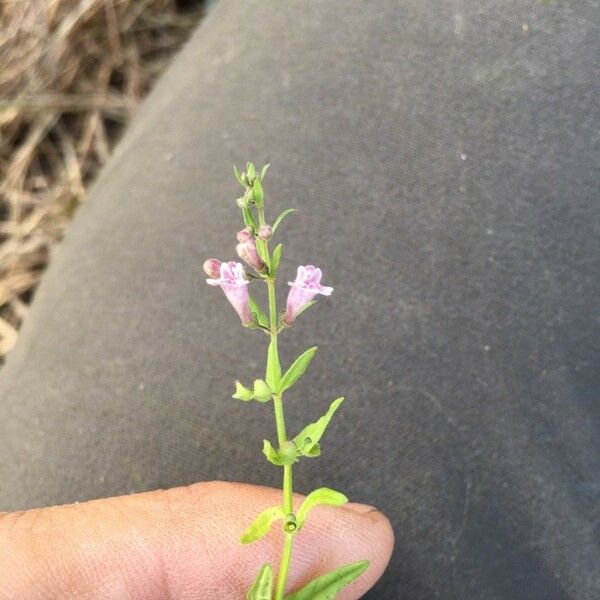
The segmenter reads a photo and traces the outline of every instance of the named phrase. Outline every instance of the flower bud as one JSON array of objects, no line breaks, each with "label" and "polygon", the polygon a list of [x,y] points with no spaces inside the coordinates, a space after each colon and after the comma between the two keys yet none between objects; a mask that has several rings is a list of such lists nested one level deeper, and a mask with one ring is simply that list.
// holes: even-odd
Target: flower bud
[{"label": "flower bud", "polygon": [[212,279],[220,279],[220,272],[221,262],[217,259],[213,258],[209,258],[204,262],[203,267],[204,272]]},{"label": "flower bud", "polygon": [[267,266],[260,257],[256,248],[254,237],[249,229],[247,228],[237,233],[237,238],[240,243],[236,247],[236,251],[239,257],[259,272],[263,272]]},{"label": "flower bud", "polygon": [[261,226],[258,232],[258,237],[259,239],[267,241],[272,237],[273,233],[272,227],[266,224]]},{"label": "flower bud", "polygon": [[238,232],[237,232],[236,236],[239,242],[247,242],[251,240],[253,236],[251,231],[248,227]]},{"label": "flower bud", "polygon": [[241,197],[237,199],[236,200],[236,204],[237,204],[239,208],[243,209],[248,208],[249,204],[245,197]]}]

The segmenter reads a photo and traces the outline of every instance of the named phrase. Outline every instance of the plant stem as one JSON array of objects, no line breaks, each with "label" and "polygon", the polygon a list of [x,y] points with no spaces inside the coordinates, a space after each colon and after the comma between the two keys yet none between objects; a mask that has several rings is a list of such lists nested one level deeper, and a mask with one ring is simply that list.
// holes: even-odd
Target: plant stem
[{"label": "plant stem", "polygon": [[[293,534],[285,532],[284,546],[279,569],[276,589],[275,600],[283,600],[288,572],[291,560],[293,541]],[[275,278],[270,274],[267,280],[271,344],[279,364],[278,351],[278,332]],[[273,401],[279,447],[288,441],[286,433],[282,394],[274,394]],[[293,513],[293,489],[292,466],[287,464],[283,468],[283,504],[286,515]],[[260,226],[265,224],[264,209],[258,210]],[[277,370],[280,371],[280,365]],[[269,256],[267,248],[267,256]],[[270,263],[268,266],[270,271]]]}]

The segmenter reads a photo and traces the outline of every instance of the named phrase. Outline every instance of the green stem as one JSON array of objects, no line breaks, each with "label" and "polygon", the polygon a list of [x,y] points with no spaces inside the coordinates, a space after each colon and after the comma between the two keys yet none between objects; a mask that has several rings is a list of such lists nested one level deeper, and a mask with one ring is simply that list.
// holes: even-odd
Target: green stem
[{"label": "green stem", "polygon": [[[291,560],[293,541],[293,534],[286,532],[282,556],[279,569],[276,589],[275,600],[283,600],[288,573]],[[277,313],[275,283],[275,278],[270,274],[267,280],[271,344],[278,362],[278,344]],[[293,488],[292,465],[285,465],[283,469],[283,501],[285,514],[293,514]],[[282,396],[282,393],[274,395],[273,402],[279,447],[287,442]],[[259,210],[259,221],[261,225],[265,223],[264,210]]]}]

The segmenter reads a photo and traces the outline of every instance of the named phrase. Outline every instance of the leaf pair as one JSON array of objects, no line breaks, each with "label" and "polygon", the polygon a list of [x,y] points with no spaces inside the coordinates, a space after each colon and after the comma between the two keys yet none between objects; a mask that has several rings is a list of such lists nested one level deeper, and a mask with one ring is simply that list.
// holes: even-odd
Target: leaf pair
[{"label": "leaf pair", "polygon": [[[347,497],[341,493],[329,488],[320,488],[310,493],[304,500],[295,518],[298,531],[304,524],[308,514],[311,509],[318,505],[340,506],[348,502]],[[259,514],[243,533],[240,540],[242,544],[248,544],[258,540],[265,536],[270,530],[274,522],[287,518],[282,506],[278,505],[266,509]]]},{"label": "leaf pair", "polygon": [[[344,566],[314,579],[301,589],[285,597],[285,600],[333,600],[344,587],[359,577],[369,567],[369,561],[365,560]],[[268,564],[264,564],[247,595],[247,600],[272,600],[273,588],[273,574],[272,567]]]},{"label": "leaf pair", "polygon": [[343,401],[343,396],[332,402],[326,414],[321,417],[315,422],[308,425],[292,440],[289,441],[282,447],[276,450],[268,440],[263,440],[263,453],[268,461],[277,466],[290,465],[298,461],[300,456],[304,456],[310,458],[314,458],[320,456],[320,441],[332,417]]}]

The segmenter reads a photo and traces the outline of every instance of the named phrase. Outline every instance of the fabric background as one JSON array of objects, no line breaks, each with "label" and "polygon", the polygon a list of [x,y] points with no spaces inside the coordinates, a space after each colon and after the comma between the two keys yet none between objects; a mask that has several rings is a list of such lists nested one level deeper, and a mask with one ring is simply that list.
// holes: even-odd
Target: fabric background
[{"label": "fabric background", "polygon": [[320,345],[317,359],[286,402],[287,419],[293,431],[323,412],[334,397],[348,397],[325,438],[321,460],[303,462],[296,470],[296,488],[304,493],[324,483],[387,512],[394,525],[398,543],[389,569],[369,599],[587,599],[600,597],[599,499],[600,485],[597,300],[598,296],[598,1],[567,2],[388,0],[221,0],[173,64],[138,115],[53,259],[17,346],[0,374],[0,508],[17,509],[219,478],[279,485],[279,473],[259,454],[263,437],[275,437],[269,409],[231,401],[232,381],[260,376],[266,338],[242,329],[220,293],[204,285],[200,266],[205,257],[233,258],[238,217],[231,163],[273,163],[266,183],[270,213],[293,205],[301,210],[286,223],[283,279],[292,278],[296,264],[318,263],[335,294],[304,315],[282,339],[282,357],[286,363],[311,344]]}]

